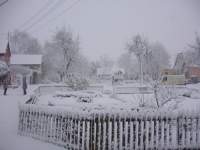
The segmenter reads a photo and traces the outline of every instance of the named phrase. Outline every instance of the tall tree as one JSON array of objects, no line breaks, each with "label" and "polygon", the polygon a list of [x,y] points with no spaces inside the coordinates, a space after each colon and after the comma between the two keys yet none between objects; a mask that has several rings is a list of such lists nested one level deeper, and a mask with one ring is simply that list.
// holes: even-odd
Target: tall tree
[{"label": "tall tree", "polygon": [[46,42],[44,49],[45,53],[44,60],[44,74],[47,78],[47,76],[52,80],[57,80],[55,81],[63,80],[63,77],[69,73],[75,72],[81,74],[85,73],[84,70],[86,71],[87,69],[83,67],[86,67],[88,63],[86,59],[79,51],[79,38],[74,36],[72,32],[67,30],[64,28],[62,28],[55,33],[52,38],[52,41]]},{"label": "tall tree", "polygon": [[[148,44],[146,40],[140,35],[139,34],[135,36],[134,36],[131,41],[127,44],[127,48],[130,53],[134,53],[138,60],[140,67],[140,78],[142,84],[143,81],[143,77],[144,73],[143,68],[143,63],[145,56],[146,53],[148,48]],[[146,57],[147,59],[147,56]]]},{"label": "tall tree", "polygon": [[133,37],[133,38],[128,44],[128,52],[135,54],[135,55],[137,58],[139,63],[140,69],[141,80],[143,79],[143,75],[151,77],[151,79],[155,80],[159,78],[159,74],[161,70],[167,67],[169,67],[169,55],[166,50],[162,44],[158,42],[154,43],[149,43],[149,41],[145,38],[139,35],[137,35]]},{"label": "tall tree", "polygon": [[193,57],[189,59],[193,59],[193,63],[200,66],[200,35],[199,37],[198,33],[196,33],[195,42],[194,44],[190,45],[189,44],[190,48],[194,51],[190,53],[194,53],[190,55],[194,56]]},{"label": "tall tree", "polygon": [[27,33],[25,32],[15,30],[13,34],[12,33],[10,37],[11,49],[13,53],[28,54],[41,54],[42,52],[42,48],[40,44],[37,39],[33,37]]}]

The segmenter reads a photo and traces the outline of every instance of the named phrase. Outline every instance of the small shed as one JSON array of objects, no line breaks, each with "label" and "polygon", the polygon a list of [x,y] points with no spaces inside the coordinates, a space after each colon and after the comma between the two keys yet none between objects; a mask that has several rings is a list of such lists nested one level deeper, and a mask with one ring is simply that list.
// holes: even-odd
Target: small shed
[{"label": "small shed", "polygon": [[163,75],[162,77],[161,84],[168,85],[184,85],[186,83],[185,76],[186,75]]}]

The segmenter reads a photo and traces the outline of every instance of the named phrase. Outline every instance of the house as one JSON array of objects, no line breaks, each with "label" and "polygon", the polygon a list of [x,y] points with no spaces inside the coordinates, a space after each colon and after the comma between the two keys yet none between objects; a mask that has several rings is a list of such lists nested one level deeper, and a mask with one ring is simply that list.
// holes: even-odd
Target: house
[{"label": "house", "polygon": [[[9,42],[8,42],[5,50],[4,51],[0,50],[0,61],[6,65],[8,68],[9,62],[10,64],[10,59],[11,55]],[[11,74],[9,70],[8,71],[4,77],[1,77],[0,81],[0,85],[2,85],[5,80],[9,83],[7,84],[11,84]]]},{"label": "house", "polygon": [[39,80],[41,76],[42,60],[42,55],[38,55],[18,54],[13,54],[10,59],[10,67],[12,72],[16,79],[20,80],[20,76],[25,75],[26,75],[29,83],[32,84],[36,84]]},{"label": "house", "polygon": [[23,75],[27,76],[28,83],[30,84],[34,84],[38,82],[40,77],[41,77],[42,58],[42,55],[38,55],[20,54],[11,54],[11,52],[9,42],[8,42],[5,50],[0,52],[0,60],[4,61],[9,67],[10,69],[10,73],[11,83],[9,84],[20,84],[21,80],[21,78]]},{"label": "house", "polygon": [[185,70],[185,73],[186,79],[189,81],[187,82],[194,83],[200,82],[200,67],[196,66],[197,65],[193,65],[191,66],[187,66]]},{"label": "house", "polygon": [[0,60],[3,61],[8,65],[9,65],[10,61],[11,54],[9,42],[8,41],[6,48],[6,50],[4,51],[1,50],[0,53]]}]

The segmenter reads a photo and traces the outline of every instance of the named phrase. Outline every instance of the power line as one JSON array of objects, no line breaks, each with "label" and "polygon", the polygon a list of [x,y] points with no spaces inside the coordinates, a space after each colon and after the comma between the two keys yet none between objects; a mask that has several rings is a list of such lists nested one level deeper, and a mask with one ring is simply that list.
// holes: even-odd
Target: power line
[{"label": "power line", "polygon": [[[46,21],[46,23],[44,23],[42,28],[39,28],[39,30],[40,30],[45,27],[44,25],[57,19],[61,16],[65,14],[66,14],[66,12],[70,11],[74,6],[75,8],[75,4],[76,5],[82,0],[77,0],[68,7],[58,14],[52,18]],[[36,31],[37,31],[37,30],[36,29]]]},{"label": "power line", "polygon": [[0,7],[7,3],[9,1],[7,0],[3,1],[1,4],[0,2]]},{"label": "power line", "polygon": [[23,28],[23,26],[27,26],[25,25],[30,23],[28,22],[30,22],[35,18],[41,14],[45,9],[47,7],[48,8],[49,7],[51,3],[50,4],[51,0],[48,0],[42,8],[40,9],[33,15],[20,26],[19,28]]},{"label": "power line", "polygon": [[35,26],[38,22],[42,21],[42,19],[44,19],[46,17],[52,12],[56,9],[57,9],[59,5],[60,5],[64,2],[66,1],[62,1],[60,0],[58,1],[50,8],[49,9],[46,13],[41,16],[39,16],[41,17],[36,20],[38,21],[33,22],[31,25],[24,29],[24,31],[30,30],[31,28]]}]

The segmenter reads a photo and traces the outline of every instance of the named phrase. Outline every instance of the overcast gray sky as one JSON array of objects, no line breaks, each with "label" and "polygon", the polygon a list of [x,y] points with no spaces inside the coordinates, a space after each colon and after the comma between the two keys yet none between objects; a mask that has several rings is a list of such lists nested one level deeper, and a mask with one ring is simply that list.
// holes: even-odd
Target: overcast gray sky
[{"label": "overcast gray sky", "polygon": [[[93,60],[104,54],[108,54],[112,58],[116,59],[119,55],[125,51],[125,44],[131,37],[138,33],[139,33],[147,37],[151,41],[159,41],[164,44],[169,53],[174,56],[178,52],[182,51],[187,48],[187,44],[193,42],[195,35],[194,33],[200,31],[200,0],[81,0],[69,11],[65,11],[62,15],[62,11],[72,5],[76,0],[17,0],[9,0],[4,6],[0,7],[0,40],[2,41],[3,37],[3,33],[17,29],[22,30],[29,27],[32,23],[37,22],[28,32],[44,43],[44,41],[49,39],[52,34],[59,28],[65,26],[71,29],[75,34],[79,34],[81,43],[81,48],[84,54]],[[55,7],[42,19],[38,22],[39,16],[30,22],[25,26],[21,27],[22,24],[42,8],[43,6],[45,8],[41,15],[48,11],[48,8]],[[62,1],[55,6],[58,1]]]}]

